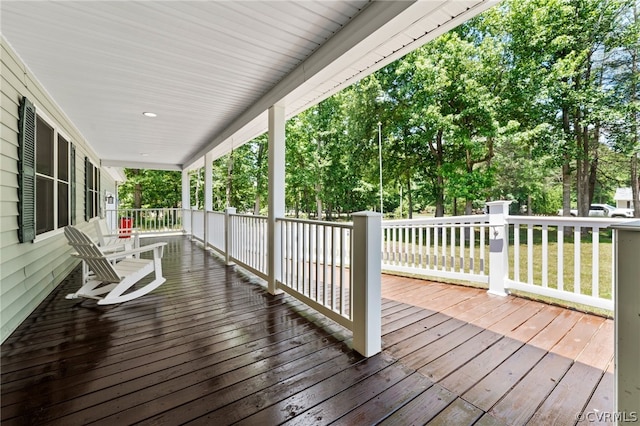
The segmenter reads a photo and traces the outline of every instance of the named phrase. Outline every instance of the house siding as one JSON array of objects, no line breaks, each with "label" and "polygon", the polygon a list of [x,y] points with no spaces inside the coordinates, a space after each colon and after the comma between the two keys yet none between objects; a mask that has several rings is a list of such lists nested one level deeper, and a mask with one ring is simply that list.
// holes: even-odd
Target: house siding
[{"label": "house siding", "polygon": [[631,186],[626,188],[618,188],[614,197],[614,199],[616,202],[616,207],[621,208],[633,208],[633,199],[632,190]]},{"label": "house siding", "polygon": [[[70,256],[71,251],[61,229],[38,236],[34,242],[18,243],[18,107],[23,96],[28,97],[36,106],[36,110],[46,115],[67,136],[76,148],[76,203],[75,214],[78,227],[89,233],[94,234],[94,226],[84,221],[84,156],[89,157],[97,166],[101,162],[88,143],[16,54],[4,39],[0,36],[1,82],[0,98],[1,118],[0,143],[0,343],[4,341],[19,325],[56,287],[79,262]],[[105,191],[115,192],[115,183],[106,172],[101,171],[101,197]]]}]

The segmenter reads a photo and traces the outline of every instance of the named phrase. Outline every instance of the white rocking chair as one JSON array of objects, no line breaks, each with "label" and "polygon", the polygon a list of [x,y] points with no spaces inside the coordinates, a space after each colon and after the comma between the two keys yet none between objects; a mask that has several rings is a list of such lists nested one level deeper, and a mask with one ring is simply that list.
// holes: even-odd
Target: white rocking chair
[{"label": "white rocking chair", "polygon": [[[79,291],[66,295],[67,300],[80,297],[96,299],[100,305],[120,303],[145,295],[158,287],[166,281],[162,274],[161,259],[165,243],[157,243],[130,250],[111,253],[105,253],[83,232],[72,226],[66,226],[64,231],[69,243],[76,251],[73,256],[80,258],[93,274],[84,279]],[[155,278],[149,283],[138,289],[125,293],[139,281],[151,273],[155,273]],[[153,250],[153,259],[139,259],[130,256]],[[112,264],[110,260],[116,259],[116,263]]]}]

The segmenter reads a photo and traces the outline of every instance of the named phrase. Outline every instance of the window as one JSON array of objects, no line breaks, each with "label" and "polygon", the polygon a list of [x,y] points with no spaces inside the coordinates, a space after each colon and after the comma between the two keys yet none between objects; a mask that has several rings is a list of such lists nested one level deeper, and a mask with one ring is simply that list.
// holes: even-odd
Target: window
[{"label": "window", "polygon": [[37,114],[35,106],[25,96],[19,105],[18,164],[19,183],[18,192],[18,238],[21,243],[33,241],[39,235],[65,226],[74,221],[75,201],[75,149],[68,139],[58,131],[54,125],[41,114]]},{"label": "window", "polygon": [[100,173],[99,168],[94,165],[89,159],[88,157],[85,157],[85,221],[100,215],[100,201]]},{"label": "window", "polygon": [[70,194],[69,151],[70,153],[69,143],[65,138],[58,134],[58,205],[57,225],[59,229],[70,224]]},{"label": "window", "polygon": [[35,148],[36,166],[36,189],[35,198],[36,220],[36,236],[65,226],[71,223],[71,214],[70,197],[71,193],[70,166],[71,162],[70,155],[72,151],[69,141],[41,116],[37,114],[36,121],[36,144]]},{"label": "window", "polygon": [[38,115],[36,129],[36,234],[38,235],[55,229],[54,222],[54,189],[55,185],[54,166],[54,132],[53,128],[49,126]]}]

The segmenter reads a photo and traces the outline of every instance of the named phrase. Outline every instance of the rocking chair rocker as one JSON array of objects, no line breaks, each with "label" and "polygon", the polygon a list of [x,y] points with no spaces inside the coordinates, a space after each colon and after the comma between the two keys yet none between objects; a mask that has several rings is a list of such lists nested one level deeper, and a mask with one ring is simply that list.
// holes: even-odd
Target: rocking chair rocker
[{"label": "rocking chair rocker", "polygon": [[[130,250],[109,253],[105,253],[83,232],[72,226],[68,226],[64,228],[65,235],[69,243],[76,251],[73,256],[80,258],[86,266],[93,274],[84,280],[81,287],[77,292],[66,295],[67,300],[80,297],[96,299],[99,305],[120,303],[131,300],[144,295],[157,288],[167,280],[162,275],[161,259],[165,243],[157,243]],[[125,293],[143,278],[154,272],[156,277],[149,283],[138,289]],[[130,256],[153,250],[153,259],[145,259],[135,258]],[[115,260],[114,265],[110,260]]]}]

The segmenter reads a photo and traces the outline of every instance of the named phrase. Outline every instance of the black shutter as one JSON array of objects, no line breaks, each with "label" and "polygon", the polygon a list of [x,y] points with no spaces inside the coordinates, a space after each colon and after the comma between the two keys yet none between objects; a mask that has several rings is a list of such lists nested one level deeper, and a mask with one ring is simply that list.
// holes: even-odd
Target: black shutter
[{"label": "black shutter", "polygon": [[90,183],[92,178],[92,165],[88,157],[85,157],[85,221],[87,221],[91,218],[92,202]]},{"label": "black shutter", "polygon": [[70,184],[70,206],[71,210],[70,225],[76,225],[76,205],[77,207],[76,200],[76,155],[75,146],[71,143],[70,150],[70,178],[69,176]]},{"label": "black shutter", "polygon": [[34,241],[36,235],[35,222],[35,154],[36,132],[36,113],[35,106],[24,96],[19,108],[19,146],[18,155],[19,159],[18,166],[19,173],[18,202],[19,221],[18,236],[21,243]]},{"label": "black shutter", "polygon": [[102,199],[100,190],[101,184],[100,186],[101,181],[100,174],[100,169],[96,167],[97,181],[95,184],[96,209],[95,212],[94,216],[96,216],[103,217],[102,206]]}]

